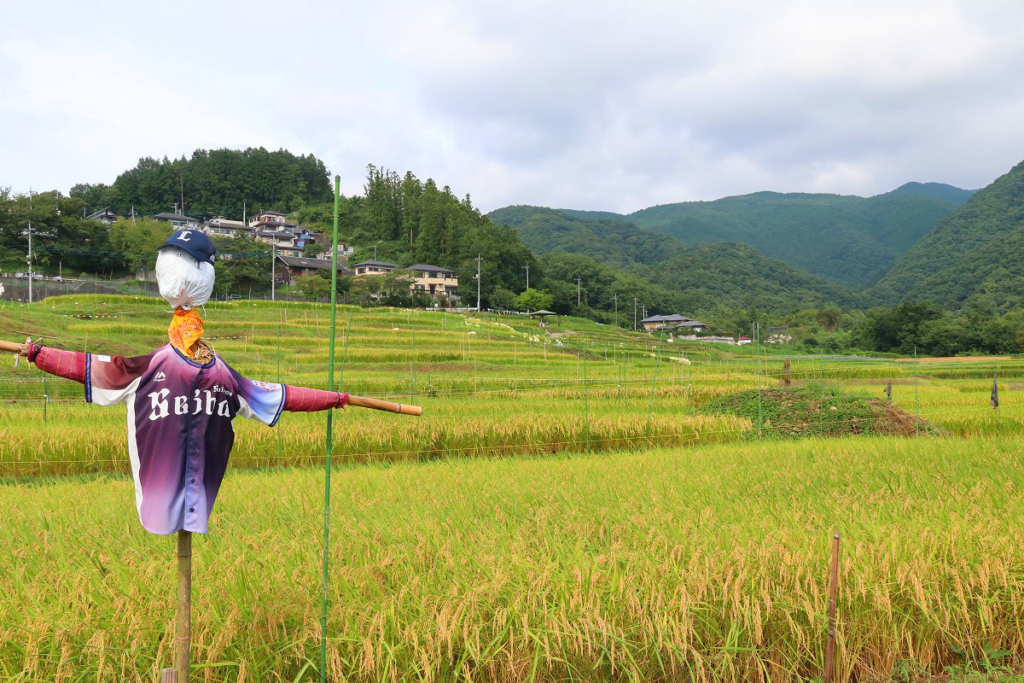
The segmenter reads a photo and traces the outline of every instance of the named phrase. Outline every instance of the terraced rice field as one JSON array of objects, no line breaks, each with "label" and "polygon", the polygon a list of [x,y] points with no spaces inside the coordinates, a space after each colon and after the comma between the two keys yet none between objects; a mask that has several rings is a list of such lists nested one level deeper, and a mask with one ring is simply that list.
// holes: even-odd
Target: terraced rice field
[{"label": "terraced rice field", "polygon": [[[789,380],[805,394],[840,392],[874,398],[892,381],[894,403],[926,425],[919,437],[817,438],[812,425],[802,439],[758,437],[757,418],[707,413],[704,404],[737,391],[783,387],[782,358],[745,349],[672,344],[576,319],[545,329],[519,318],[383,309],[339,311],[336,374],[344,391],[424,405],[421,419],[347,408],[335,421],[328,672],[332,680],[486,681],[811,680],[822,673],[829,534],[843,532],[837,680],[890,680],[896,672],[1014,665],[1024,655],[1021,432],[1024,428],[1024,363],[1017,359],[908,360],[793,358]],[[8,561],[0,564],[0,680],[150,680],[169,662],[173,639],[173,540],[144,533],[136,520],[125,451],[124,410],[84,405],[80,384],[43,378],[26,365],[0,368],[0,542]],[[239,420],[231,468],[206,536],[196,540],[195,679],[209,681],[313,680],[318,675],[324,416],[288,414],[275,429]],[[239,302],[207,306],[207,336],[220,354],[245,376],[321,388],[326,384],[327,306]],[[168,314],[159,300],[64,296],[29,307],[0,305],[0,335],[48,334],[61,347],[132,356],[163,344]],[[838,433],[827,400],[820,409],[821,433]],[[997,413],[987,404],[997,372],[1002,406]]]}]

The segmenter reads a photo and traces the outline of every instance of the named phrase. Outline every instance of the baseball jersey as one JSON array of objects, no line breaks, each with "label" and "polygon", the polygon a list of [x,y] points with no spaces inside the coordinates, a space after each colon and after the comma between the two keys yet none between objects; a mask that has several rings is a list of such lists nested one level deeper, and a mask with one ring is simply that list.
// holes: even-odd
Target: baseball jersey
[{"label": "baseball jersey", "polygon": [[49,348],[30,347],[29,358],[47,372],[83,382],[86,401],[103,406],[127,404],[128,450],[135,487],[136,506],[142,525],[153,534],[170,534],[182,529],[206,534],[211,512],[226,470],[234,438],[232,422],[236,416],[252,418],[272,427],[284,410],[311,411],[343,406],[348,401],[348,394],[292,387],[243,378],[218,356],[204,365],[194,361],[169,344],[148,355],[131,358],[63,351]]}]

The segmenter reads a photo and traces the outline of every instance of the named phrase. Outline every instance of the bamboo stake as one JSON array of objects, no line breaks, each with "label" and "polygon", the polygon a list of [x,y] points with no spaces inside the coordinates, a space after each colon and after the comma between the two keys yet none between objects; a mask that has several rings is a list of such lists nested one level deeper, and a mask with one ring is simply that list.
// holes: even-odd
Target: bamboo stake
[{"label": "bamboo stake", "polygon": [[191,594],[192,572],[192,552],[191,531],[179,530],[177,536],[177,557],[178,585],[175,648],[175,669],[179,683],[188,683],[189,677],[191,630]]},{"label": "bamboo stake", "polygon": [[832,552],[830,574],[828,612],[828,629],[824,678],[825,683],[832,683],[834,671],[835,641],[835,631],[840,550],[840,531],[834,531],[832,541]]}]

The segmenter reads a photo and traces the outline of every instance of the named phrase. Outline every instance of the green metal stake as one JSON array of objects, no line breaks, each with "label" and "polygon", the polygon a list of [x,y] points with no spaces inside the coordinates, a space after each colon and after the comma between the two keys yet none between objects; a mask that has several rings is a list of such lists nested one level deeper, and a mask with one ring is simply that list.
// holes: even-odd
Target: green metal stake
[{"label": "green metal stake", "polygon": [[757,364],[758,390],[758,437],[761,438],[763,421],[762,416],[762,400],[761,377],[761,362],[759,340],[759,323],[754,323],[756,344]]},{"label": "green metal stake", "polygon": [[[322,584],[321,644],[320,677],[321,683],[326,683],[327,649],[328,591],[329,553],[331,463],[333,427],[333,411],[328,411],[327,421],[325,474],[323,561]],[[334,389],[334,361],[336,318],[338,237],[340,194],[340,175],[335,175],[335,196],[333,222],[331,313],[328,371],[328,387]]]},{"label": "green metal stake", "polygon": [[916,346],[914,347],[915,369],[915,410],[916,414],[915,427],[915,436],[919,436],[919,430],[920,414],[919,407],[918,384],[918,359]]},{"label": "green metal stake", "polygon": [[410,393],[412,398],[415,398],[415,360],[416,356],[415,349],[415,335],[414,330],[410,332],[411,334],[412,358],[410,362]]},{"label": "green metal stake", "polygon": [[351,329],[353,313],[350,309],[346,324],[346,330],[345,339],[343,347],[343,356],[341,365],[338,388],[344,386],[344,375],[347,359],[347,351],[349,339],[349,333]]},{"label": "green metal stake", "polygon": [[647,422],[645,429],[645,438],[650,444],[649,437],[649,429],[653,407],[654,393],[656,383],[658,367],[658,357],[660,349],[657,349],[655,356],[655,365],[652,380],[649,402],[649,408]]},{"label": "green metal stake", "polygon": [[587,347],[584,341],[583,350],[583,380],[584,396],[585,418],[586,440],[586,449],[589,454],[590,450],[590,430],[589,419],[588,398],[587,379],[586,366],[587,368],[586,359]]},{"label": "green metal stake", "polygon": [[[277,328],[277,383],[281,385],[281,353],[280,344],[281,340],[280,335],[280,323]],[[280,468],[281,464],[281,443],[280,420],[279,418],[275,427],[277,434],[277,467]]]},{"label": "green metal stake", "polygon": [[823,374],[823,359],[819,359],[819,364],[821,388],[821,398],[819,406],[820,428],[819,436],[823,438],[823,409],[825,397],[825,392]]}]

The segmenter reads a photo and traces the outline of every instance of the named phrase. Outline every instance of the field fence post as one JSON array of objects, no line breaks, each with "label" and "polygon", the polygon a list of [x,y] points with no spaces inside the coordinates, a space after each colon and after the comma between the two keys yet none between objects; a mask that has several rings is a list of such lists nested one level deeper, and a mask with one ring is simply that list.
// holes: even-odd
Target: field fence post
[{"label": "field fence post", "polygon": [[177,673],[174,669],[170,668],[166,668],[161,670],[160,683],[178,683],[178,678]]},{"label": "field fence post", "polygon": [[589,418],[588,395],[586,364],[587,345],[585,341],[583,347],[583,381],[584,397],[585,419],[586,441],[586,451],[590,453],[590,427]]},{"label": "field fence post", "polygon": [[823,368],[823,359],[819,357],[819,374],[821,386],[821,397],[819,405],[819,419],[820,423],[819,430],[819,437],[823,439],[823,411],[825,396],[825,392]]},{"label": "field fence post", "polygon": [[920,428],[920,411],[919,404],[918,381],[918,376],[919,364],[916,345],[914,348],[915,370],[914,376],[915,388],[915,436],[919,436]]},{"label": "field fence post", "polygon": [[756,343],[755,349],[757,361],[756,368],[758,383],[758,438],[760,439],[762,435],[763,420],[762,413],[762,395],[761,372],[761,361],[759,339],[759,323],[755,322],[754,326]]},{"label": "field fence post", "polygon": [[786,387],[791,387],[791,377],[790,373],[791,369],[791,359],[787,357],[784,362],[784,371],[783,375],[784,383]]},{"label": "field fence post", "polygon": [[411,338],[412,358],[410,362],[410,394],[412,398],[415,398],[415,362],[416,358],[415,345],[415,333],[413,329],[411,332]]},{"label": "field fence post", "polygon": [[655,363],[649,399],[649,407],[646,426],[645,429],[645,440],[648,441],[648,445],[650,445],[649,433],[651,418],[653,407],[654,395],[658,371],[658,353],[661,349],[656,349],[655,358]]},{"label": "field fence post", "polygon": [[834,674],[835,638],[835,633],[840,547],[840,531],[833,531],[828,604],[828,625],[824,679],[824,683],[832,683]]},{"label": "field fence post", "polygon": [[43,380],[43,397],[44,419],[44,423],[48,422],[47,413],[47,409],[49,397],[48,396],[48,391],[47,378],[44,373]]}]

